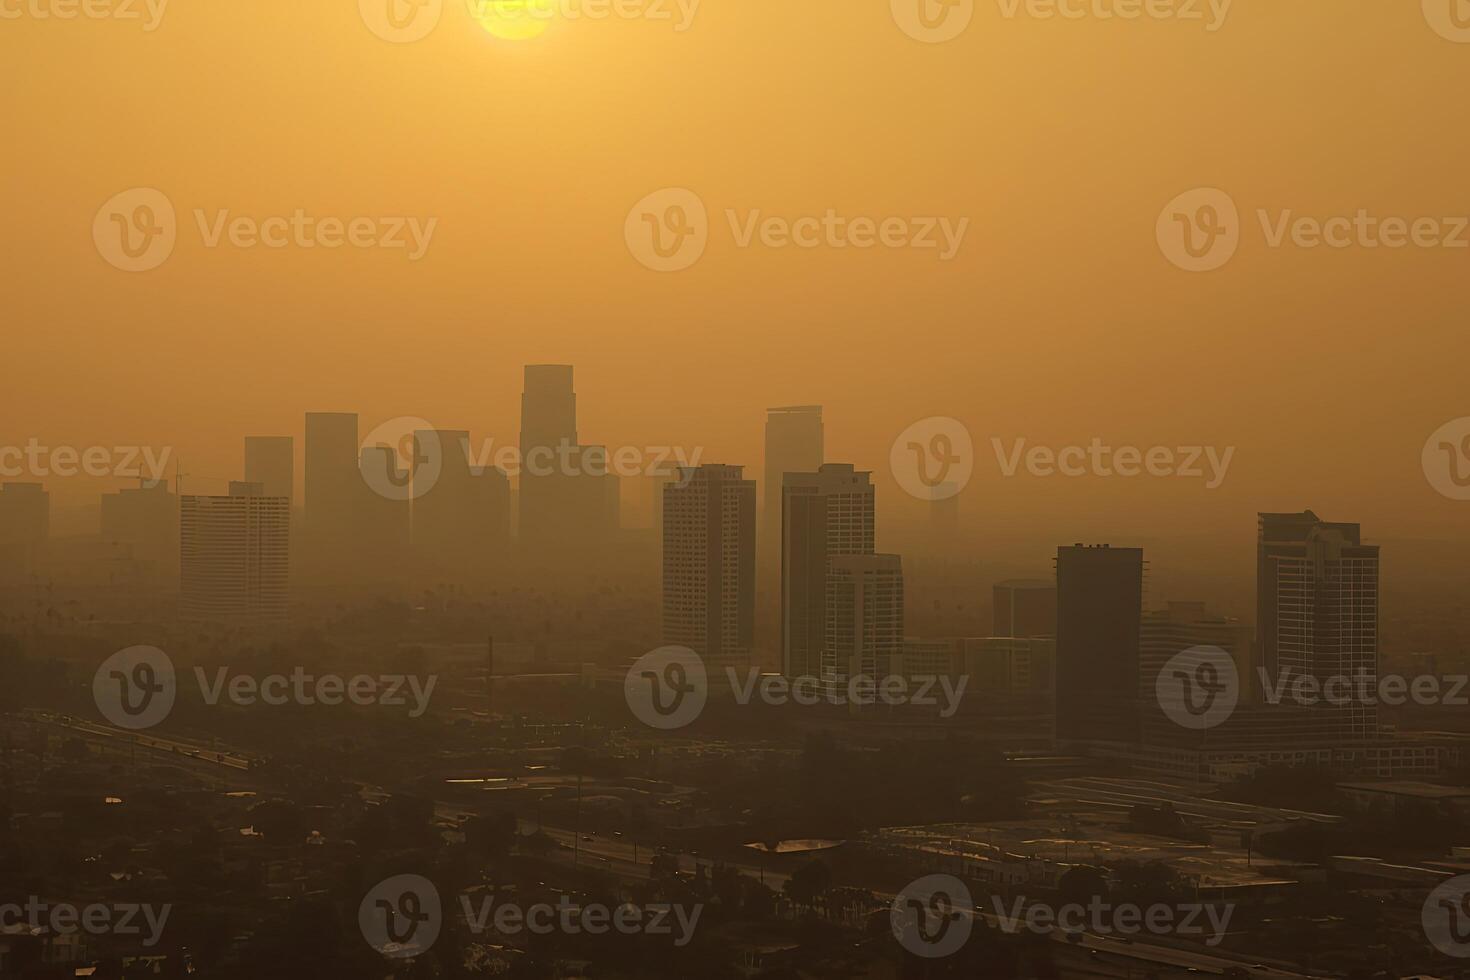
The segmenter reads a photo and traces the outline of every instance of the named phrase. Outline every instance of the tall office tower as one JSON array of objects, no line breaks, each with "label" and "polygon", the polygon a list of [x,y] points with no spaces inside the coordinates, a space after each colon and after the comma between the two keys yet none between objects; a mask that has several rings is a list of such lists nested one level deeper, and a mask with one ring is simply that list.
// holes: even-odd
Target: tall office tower
[{"label": "tall office tower", "polygon": [[1057,590],[1054,581],[1015,579],[996,584],[993,588],[993,637],[1039,637],[1056,635],[1057,609]]},{"label": "tall office tower", "polygon": [[565,462],[577,445],[576,395],[573,386],[573,366],[543,364],[525,366],[522,398],[520,439],[521,469],[519,488],[519,536],[532,548],[564,538],[558,526],[570,492],[568,485],[570,466]]},{"label": "tall office tower", "polygon": [[898,555],[850,554],[830,558],[827,580],[826,642],[821,654],[821,677],[825,687],[833,691],[845,689],[850,678],[862,675],[876,682],[889,675],[901,664],[904,647],[904,597],[902,563]]},{"label": "tall office tower", "polygon": [[1052,690],[1055,661],[1055,640],[1049,637],[1021,637],[995,636],[959,640],[962,673],[971,678],[971,690],[978,695],[1008,695],[1045,694]]},{"label": "tall office tower", "polygon": [[357,550],[360,525],[358,515],[365,487],[361,475],[358,436],[358,416],[354,413],[307,413],[305,424],[305,535],[314,568],[329,578],[355,577],[358,570]]},{"label": "tall office tower", "polygon": [[413,549],[418,579],[424,583],[483,584],[497,566],[504,567],[509,543],[510,488],[507,476],[497,468],[477,466],[472,459],[469,432],[461,430],[423,430],[413,433],[415,459],[436,460],[438,465],[423,467],[416,473],[412,507]]},{"label": "tall office tower", "polygon": [[365,576],[372,581],[402,585],[406,583],[411,560],[412,522],[411,502],[405,493],[401,498],[371,491],[373,487],[410,487],[410,474],[399,466],[399,453],[395,446],[376,445],[362,448],[360,466],[363,484],[368,491],[361,496],[360,515],[364,532],[359,553]]},{"label": "tall office tower", "polygon": [[180,498],[181,614],[187,620],[264,625],[279,624],[286,619],[288,594],[290,499],[264,496],[260,484],[231,482],[229,496],[184,495]]},{"label": "tall office tower", "polygon": [[261,484],[266,496],[285,497],[294,501],[296,496],[294,489],[294,440],[288,436],[256,436],[244,438],[244,481]]},{"label": "tall office tower", "polygon": [[872,555],[875,550],[875,496],[869,473],[856,471],[852,464],[822,464],[815,472],[785,473],[782,492],[781,589],[781,670],[787,677],[820,676],[822,651],[827,639],[829,565],[833,558],[846,555]]},{"label": "tall office tower", "polygon": [[1258,701],[1259,685],[1254,663],[1254,632],[1251,626],[1234,619],[1211,615],[1203,601],[1170,601],[1164,609],[1148,612],[1142,617],[1140,639],[1140,696],[1146,701],[1155,698],[1158,675],[1171,658],[1182,652],[1198,646],[1216,647],[1228,653],[1236,668],[1240,685],[1240,703]]},{"label": "tall office tower", "polygon": [[[1378,678],[1378,640],[1379,546],[1362,544],[1359,524],[1323,522],[1310,510],[1297,514],[1259,513],[1257,557],[1257,644],[1261,663],[1273,683],[1306,674],[1323,683],[1334,677],[1352,678],[1355,686],[1365,682],[1371,691]],[[1376,734],[1376,705],[1354,701],[1340,706],[1337,720],[1341,736],[1364,739]]]},{"label": "tall office tower", "polygon": [[6,482],[0,484],[0,544],[37,546],[49,538],[50,518],[50,496],[40,483]]},{"label": "tall office tower", "polygon": [[105,542],[129,545],[135,558],[153,565],[157,571],[170,578],[179,570],[179,497],[171,491],[166,482],[144,480],[139,487],[103,495],[101,499],[101,532]]},{"label": "tall office tower", "polygon": [[762,563],[774,569],[779,561],[782,530],[782,491],[784,475],[788,473],[816,473],[824,462],[824,429],[821,405],[768,408],[765,429],[765,449],[761,537]]},{"label": "tall office tower", "polygon": [[50,519],[50,496],[40,483],[7,482],[0,485],[0,580],[18,582],[30,574],[38,558],[38,553],[49,537]]},{"label": "tall office tower", "polygon": [[1134,743],[1139,739],[1140,639],[1144,568],[1143,549],[1077,545],[1057,548],[1056,712],[1058,738]]},{"label": "tall office tower", "polygon": [[697,468],[681,470],[680,478],[664,487],[663,552],[663,642],[690,647],[706,659],[707,664],[739,666],[748,662],[754,639],[754,603],[756,483],[743,478],[743,467],[708,463]]}]

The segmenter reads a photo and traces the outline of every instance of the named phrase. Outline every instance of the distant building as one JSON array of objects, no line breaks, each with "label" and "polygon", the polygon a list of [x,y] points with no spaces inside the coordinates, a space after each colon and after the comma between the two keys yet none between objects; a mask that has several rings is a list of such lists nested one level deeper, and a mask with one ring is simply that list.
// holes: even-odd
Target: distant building
[{"label": "distant building", "polygon": [[821,678],[829,690],[844,689],[851,677],[864,676],[877,681],[892,674],[901,663],[904,650],[904,590],[902,564],[899,555],[836,555],[829,561],[826,641],[821,656]]},{"label": "distant building", "polygon": [[[1257,641],[1262,665],[1273,683],[1305,674],[1323,682],[1335,676],[1365,677],[1376,686],[1378,673],[1379,547],[1361,543],[1360,524],[1324,522],[1310,510],[1297,514],[1259,513],[1257,549]],[[1355,700],[1342,706],[1337,714],[1343,737],[1365,738],[1376,734],[1376,705]]]},{"label": "distant building", "polygon": [[713,664],[741,665],[748,663],[754,639],[755,518],[756,490],[754,481],[744,479],[742,466],[708,464],[682,471],[679,480],[663,487],[663,642],[690,647]]},{"label": "distant building", "polygon": [[1238,620],[1209,615],[1204,602],[1170,601],[1166,608],[1146,614],[1141,621],[1139,695],[1145,702],[1155,699],[1157,678],[1172,657],[1194,647],[1203,646],[1216,647],[1228,653],[1235,665],[1240,683],[1240,700],[1248,704],[1259,700],[1259,680],[1255,668],[1253,627]]},{"label": "distant building", "polygon": [[32,573],[39,558],[39,552],[50,537],[50,496],[40,483],[0,482],[0,579],[18,581]]},{"label": "distant building", "polygon": [[359,506],[364,496],[358,437],[358,416],[354,413],[307,413],[305,424],[305,498],[304,531],[314,570],[333,580],[360,574],[358,547],[360,540]]},{"label": "distant building", "polygon": [[856,471],[851,464],[822,464],[816,472],[785,473],[783,488],[781,575],[782,672],[789,677],[820,676],[828,622],[828,577],[832,560],[838,556],[871,555],[875,552],[875,495],[869,472]]},{"label": "distant building", "polygon": [[1143,596],[1144,559],[1142,549],[1076,545],[1057,549],[1056,717],[1057,737],[1062,740],[1095,740],[1133,743],[1139,740],[1140,637]]},{"label": "distant building", "polygon": [[263,496],[260,484],[231,482],[229,496],[184,495],[180,498],[181,614],[184,619],[222,623],[277,624],[286,619],[288,597],[290,504],[288,498]]},{"label": "distant building", "polygon": [[294,488],[294,440],[288,436],[256,436],[244,438],[244,478],[246,482],[257,483],[261,485],[266,496],[287,498],[294,501],[296,495]]},{"label": "distant building", "polygon": [[101,531],[104,542],[127,545],[135,559],[151,563],[170,578],[178,571],[180,521],[179,498],[164,481],[144,481],[142,486],[104,495],[101,499]]},{"label": "distant building", "polygon": [[484,581],[495,567],[506,563],[510,544],[510,489],[508,477],[497,468],[476,466],[471,457],[469,432],[460,430],[436,430],[414,432],[415,458],[438,460],[438,466],[415,473],[414,479],[428,481],[414,486],[412,509],[412,536],[415,561],[421,581],[461,584]]},{"label": "distant building", "polygon": [[993,635],[997,637],[1043,637],[1056,635],[1057,607],[1057,589],[1054,581],[1015,579],[996,584],[993,588]]},{"label": "distant building", "polygon": [[824,462],[824,425],[821,405],[768,408],[765,430],[764,478],[762,487],[763,503],[761,538],[762,562],[774,567],[780,553],[782,528],[782,500],[784,475],[790,473],[816,473]]},{"label": "distant building", "polygon": [[970,689],[973,693],[1015,696],[1050,693],[1054,682],[1055,641],[1048,637],[998,637],[966,638],[959,641],[960,671],[970,677]]},{"label": "distant building", "polygon": [[412,559],[412,502],[406,494],[401,497],[372,492],[371,487],[410,487],[411,475],[399,466],[399,452],[395,446],[365,446],[360,453],[360,468],[364,487],[369,488],[360,498],[360,517],[364,531],[358,547],[362,565],[369,577],[383,583],[406,584]]}]

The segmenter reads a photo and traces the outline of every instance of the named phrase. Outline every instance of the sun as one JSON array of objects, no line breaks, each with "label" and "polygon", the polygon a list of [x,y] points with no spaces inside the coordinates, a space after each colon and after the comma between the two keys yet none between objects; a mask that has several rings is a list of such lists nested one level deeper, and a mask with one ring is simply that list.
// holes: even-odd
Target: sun
[{"label": "sun", "polygon": [[488,32],[496,37],[507,40],[526,40],[538,37],[547,29],[551,20],[556,14],[556,0],[468,0],[471,13]]}]

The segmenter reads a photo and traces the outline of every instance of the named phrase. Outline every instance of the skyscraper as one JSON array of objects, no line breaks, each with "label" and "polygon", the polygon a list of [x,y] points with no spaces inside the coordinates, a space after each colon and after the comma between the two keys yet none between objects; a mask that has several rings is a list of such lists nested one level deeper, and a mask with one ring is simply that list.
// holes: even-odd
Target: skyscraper
[{"label": "skyscraper", "polygon": [[1058,738],[1133,743],[1139,739],[1140,643],[1144,566],[1143,549],[1077,545],[1057,548],[1056,712]]},{"label": "skyscraper", "polygon": [[507,476],[498,468],[477,466],[471,458],[469,432],[461,430],[415,431],[415,459],[436,459],[437,465],[416,472],[412,509],[412,537],[416,568],[421,582],[446,582],[459,585],[484,582],[496,566],[505,564],[509,543],[510,486]]},{"label": "skyscraper", "polygon": [[104,541],[129,545],[136,559],[150,563],[160,572],[171,579],[179,570],[179,538],[180,522],[179,499],[164,481],[144,481],[140,487],[124,489],[116,493],[103,495],[101,499],[101,531]]},{"label": "skyscraper", "polygon": [[369,578],[378,582],[402,585],[408,581],[411,559],[412,523],[411,501],[406,493],[400,496],[372,491],[374,487],[411,487],[411,476],[400,467],[398,449],[392,446],[376,445],[363,447],[360,457],[360,468],[365,491],[360,497],[360,519],[364,529],[359,551],[363,568]]},{"label": "skyscraper", "polygon": [[[1273,684],[1305,674],[1322,683],[1333,677],[1366,678],[1370,690],[1378,681],[1378,643],[1379,547],[1362,543],[1359,524],[1324,522],[1310,510],[1299,513],[1262,513],[1258,515],[1257,571],[1257,643],[1261,662]],[[1376,706],[1355,700],[1340,706],[1339,722],[1343,736],[1362,738],[1376,733]]]},{"label": "skyscraper", "polygon": [[992,610],[993,622],[992,635],[998,637],[1039,637],[1056,635],[1057,607],[1057,589],[1055,581],[1012,579],[994,585]]},{"label": "skyscraper", "polygon": [[824,462],[824,427],[821,405],[769,408],[765,428],[765,447],[761,544],[764,562],[774,568],[779,559],[782,522],[782,496],[783,476],[788,473],[815,473]]},{"label": "skyscraper", "polygon": [[828,638],[827,578],[831,559],[845,555],[872,555],[875,550],[875,496],[869,473],[856,471],[852,464],[822,464],[815,472],[785,473],[782,492],[781,587],[782,672],[788,677],[821,676],[821,653]]},{"label": "skyscraper", "polygon": [[559,515],[564,519],[570,493],[567,459],[577,445],[577,412],[572,365],[541,364],[525,366],[521,405],[519,505],[519,535],[529,550],[556,542],[565,537],[558,529]]},{"label": "skyscraper", "polygon": [[825,643],[822,650],[820,676],[828,690],[844,690],[850,678],[863,676],[877,682],[891,674],[900,660],[904,646],[904,597],[902,563],[898,555],[846,554],[832,557],[828,563]]},{"label": "skyscraper", "polygon": [[358,512],[363,490],[358,437],[358,416],[354,413],[307,413],[305,424],[305,533],[313,565],[318,572],[333,579],[358,572]]},{"label": "skyscraper", "polygon": [[229,496],[184,495],[180,498],[181,614],[185,619],[223,623],[278,624],[286,618],[289,570],[289,500],[284,497],[265,497],[259,484],[231,482]]},{"label": "skyscraper", "polygon": [[[296,496],[294,489],[294,440],[288,436],[254,436],[244,438],[244,478],[246,482],[260,483],[266,496],[287,498],[294,501]],[[353,438],[355,443],[356,435],[354,426]]]},{"label": "skyscraper", "polygon": [[40,483],[7,482],[0,485],[0,579],[15,581],[22,579],[34,568],[38,553],[50,536],[50,496]]},{"label": "skyscraper", "polygon": [[707,464],[680,472],[680,479],[663,487],[663,642],[690,647],[712,664],[737,665],[748,663],[754,639],[754,604],[756,487],[754,481],[744,479],[742,466]]}]

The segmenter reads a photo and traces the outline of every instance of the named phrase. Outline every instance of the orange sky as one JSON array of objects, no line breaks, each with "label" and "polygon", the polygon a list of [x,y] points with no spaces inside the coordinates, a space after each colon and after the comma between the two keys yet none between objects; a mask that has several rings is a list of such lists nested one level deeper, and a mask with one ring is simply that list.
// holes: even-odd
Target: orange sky
[{"label": "orange sky", "polygon": [[[1419,465],[1424,440],[1444,421],[1469,414],[1465,295],[1470,249],[1269,248],[1255,212],[1416,217],[1470,214],[1464,168],[1470,136],[1456,102],[1470,80],[1470,46],[1437,35],[1416,1],[1234,0],[1224,24],[1095,16],[1129,0],[1072,0],[1084,18],[1005,17],[1002,0],[976,1],[970,27],[951,41],[927,45],[904,34],[885,2],[704,0],[686,32],[654,19],[557,20],[528,42],[495,39],[450,0],[435,31],[416,43],[389,43],[370,32],[355,2],[170,3],[151,33],[135,21],[37,18],[32,10],[68,0],[0,0],[0,72],[6,88],[5,372],[0,391],[0,443],[173,445],[194,473],[237,477],[242,435],[301,434],[305,410],[359,410],[366,428],[397,414],[514,441],[523,363],[573,362],[587,442],[703,445],[706,459],[759,466],[763,407],[803,402],[826,405],[829,456],[883,471],[894,436],[924,416],[956,416],[970,427],[979,453],[965,509],[1063,527],[1250,531],[1254,510],[1312,507],[1332,519],[1364,521],[1373,536],[1461,537],[1470,527],[1470,505],[1437,495]],[[1227,480],[1208,492],[1196,480],[1000,477],[988,440],[1237,447]],[[968,218],[966,238],[950,262],[927,250],[738,247],[725,212]],[[421,260],[399,250],[206,247],[192,212],[214,215],[413,216],[438,223]],[[1226,189],[1243,218],[1239,253],[1213,273],[1184,273],[1162,255],[1154,229],[1165,202],[1197,186]],[[122,273],[98,255],[91,226],[104,201],[133,187],[157,187],[178,210],[178,242],[167,262],[149,272]],[[634,202],[664,187],[690,188],[710,211],[708,249],[690,269],[653,273],[630,255],[623,228]],[[52,488],[63,498],[100,489],[80,482]]]}]

